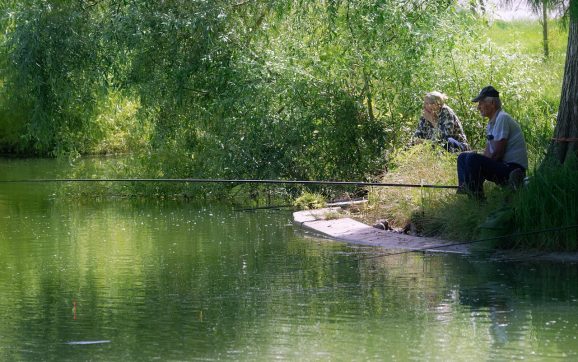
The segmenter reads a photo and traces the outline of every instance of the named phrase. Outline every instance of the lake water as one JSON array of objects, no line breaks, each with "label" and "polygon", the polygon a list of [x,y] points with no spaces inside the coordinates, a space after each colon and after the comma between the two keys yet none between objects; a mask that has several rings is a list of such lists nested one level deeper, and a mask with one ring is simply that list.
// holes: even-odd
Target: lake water
[{"label": "lake water", "polygon": [[[412,253],[375,258],[380,249],[354,246],[310,236],[293,226],[290,211],[238,212],[231,207],[174,201],[107,199],[68,200],[55,184],[0,184],[0,360],[109,361],[157,360],[335,360],[339,361],[364,360],[553,360],[578,358],[578,265],[527,260],[501,261],[455,255]],[[57,176],[68,165],[51,160],[0,160],[0,180]]]}]

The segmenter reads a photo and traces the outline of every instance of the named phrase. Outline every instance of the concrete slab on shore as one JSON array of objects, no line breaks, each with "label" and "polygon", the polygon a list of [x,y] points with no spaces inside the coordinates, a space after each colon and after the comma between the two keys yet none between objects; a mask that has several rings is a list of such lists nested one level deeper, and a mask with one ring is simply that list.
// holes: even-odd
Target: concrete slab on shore
[{"label": "concrete slab on shore", "polygon": [[307,230],[312,231],[326,237],[349,243],[372,246],[377,246],[389,249],[413,250],[451,253],[468,254],[469,252],[467,245],[456,245],[444,240],[432,238],[412,236],[378,229],[357,221],[350,218],[327,218],[327,216],[338,213],[342,209],[339,207],[332,207],[323,209],[299,211],[293,213],[293,222]]}]

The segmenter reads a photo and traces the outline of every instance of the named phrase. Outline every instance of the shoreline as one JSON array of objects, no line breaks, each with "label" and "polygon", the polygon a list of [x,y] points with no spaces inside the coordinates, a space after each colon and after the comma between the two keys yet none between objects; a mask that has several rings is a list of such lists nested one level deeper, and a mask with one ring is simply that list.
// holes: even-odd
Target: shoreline
[{"label": "shoreline", "polygon": [[430,252],[467,255],[478,254],[487,256],[490,260],[503,261],[544,261],[570,263],[578,263],[578,253],[533,251],[499,250],[482,250],[464,242],[454,242],[437,238],[413,236],[380,229],[373,227],[348,217],[334,218],[335,214],[340,212],[345,204],[326,208],[293,212],[293,223],[298,226],[322,237],[350,244],[379,247],[387,249],[403,250],[421,252]]},{"label": "shoreline", "polygon": [[327,218],[327,215],[332,215],[340,211],[342,207],[330,207],[322,209],[299,211],[293,213],[293,222],[300,227],[332,239],[353,244],[382,247],[389,249],[395,249],[419,251],[465,254],[470,254],[469,246],[463,244],[459,245],[445,240],[426,237],[419,237],[378,229],[347,217],[341,218]]}]

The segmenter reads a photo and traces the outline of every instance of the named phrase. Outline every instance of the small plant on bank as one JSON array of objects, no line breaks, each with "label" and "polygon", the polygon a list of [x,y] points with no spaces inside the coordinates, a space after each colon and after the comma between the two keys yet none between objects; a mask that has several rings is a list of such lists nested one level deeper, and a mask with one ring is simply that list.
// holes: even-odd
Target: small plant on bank
[{"label": "small plant on bank", "polygon": [[302,210],[306,210],[317,209],[325,207],[326,203],[325,199],[322,195],[318,194],[305,192],[299,197],[294,201],[294,205],[297,209]]},{"label": "small plant on bank", "polygon": [[339,219],[343,217],[343,214],[338,211],[331,211],[324,214],[324,219],[327,220],[332,220]]}]

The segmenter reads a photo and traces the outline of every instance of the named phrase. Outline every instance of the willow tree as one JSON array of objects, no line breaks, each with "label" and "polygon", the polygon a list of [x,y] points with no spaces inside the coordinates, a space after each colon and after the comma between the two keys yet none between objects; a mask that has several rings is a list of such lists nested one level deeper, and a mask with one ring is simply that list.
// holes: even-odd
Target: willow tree
[{"label": "willow tree", "polygon": [[569,11],[569,32],[566,59],[562,89],[559,109],[557,117],[557,121],[552,142],[548,150],[548,157],[557,161],[563,163],[572,156],[576,156],[578,149],[578,0],[571,0]]},{"label": "willow tree", "polygon": [[0,72],[6,89],[5,106],[11,110],[10,118],[19,121],[22,143],[18,148],[30,153],[45,154],[57,154],[75,151],[85,151],[92,142],[94,130],[89,121],[94,110],[97,94],[105,82],[97,60],[99,56],[99,30],[94,25],[93,12],[87,11],[82,2],[68,2],[44,0],[6,2],[0,10],[6,10],[2,23],[5,34],[1,55],[6,61]]},{"label": "willow tree", "polygon": [[281,0],[166,2],[126,0],[112,10],[111,22],[114,28],[119,49],[128,49],[129,58],[125,84],[138,94],[143,109],[155,116],[154,147],[167,149],[168,161],[150,163],[154,167],[163,167],[162,174],[180,173],[235,178],[323,178],[346,179],[359,178],[379,168],[387,143],[413,112],[412,105],[421,95],[416,86],[429,63],[424,54],[430,45],[440,46],[440,40],[431,35],[442,19],[450,18],[453,0],[422,1],[347,0],[319,2]]},{"label": "willow tree", "polygon": [[300,1],[286,0],[216,0],[212,1],[84,0],[75,1],[47,0],[13,0],[2,3],[11,24],[0,52],[6,51],[10,72],[6,82],[13,91],[13,104],[21,105],[25,139],[29,148],[43,154],[69,150],[90,153],[91,116],[98,113],[101,99],[107,99],[109,90],[138,102],[140,120],[146,120],[152,153],[167,158],[160,160],[146,160],[154,174],[260,178],[313,178],[358,179],[382,167],[384,150],[404,141],[404,136],[418,109],[423,90],[430,88],[432,63],[427,50],[441,48],[452,40],[443,27],[453,28],[456,1],[450,0],[423,1],[359,0]]}]

